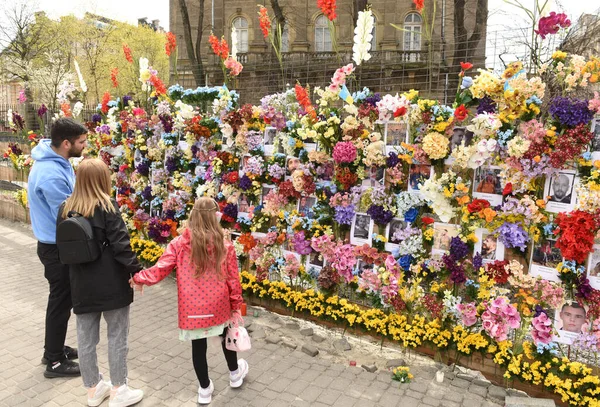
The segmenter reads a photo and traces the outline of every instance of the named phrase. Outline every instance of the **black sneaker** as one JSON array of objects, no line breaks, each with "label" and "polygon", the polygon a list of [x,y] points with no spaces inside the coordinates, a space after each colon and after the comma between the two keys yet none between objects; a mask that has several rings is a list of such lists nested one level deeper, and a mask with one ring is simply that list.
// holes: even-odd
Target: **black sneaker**
[{"label": "black sneaker", "polygon": [[64,361],[53,362],[48,364],[44,373],[44,377],[48,378],[65,377],[76,377],[81,375],[80,370],[78,363],[68,360],[62,360]]},{"label": "black sneaker", "polygon": [[[71,360],[78,359],[78,352],[76,348],[68,347],[70,346],[65,346],[64,348],[64,352],[67,359]],[[49,360],[45,357],[43,357],[41,361],[42,364],[47,365]]]}]

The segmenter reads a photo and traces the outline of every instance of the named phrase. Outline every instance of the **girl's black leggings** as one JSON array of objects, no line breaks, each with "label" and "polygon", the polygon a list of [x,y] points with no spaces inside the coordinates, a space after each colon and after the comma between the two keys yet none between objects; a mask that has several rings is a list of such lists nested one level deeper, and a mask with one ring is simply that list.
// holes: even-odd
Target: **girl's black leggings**
[{"label": "girl's black leggings", "polygon": [[[207,338],[192,340],[192,354],[193,364],[197,377],[202,388],[206,388],[209,387],[210,383],[208,371],[207,354]],[[226,348],[225,341],[224,339],[227,331],[227,327],[220,336],[223,351],[229,370],[234,371],[238,369],[237,357],[237,353]]]}]

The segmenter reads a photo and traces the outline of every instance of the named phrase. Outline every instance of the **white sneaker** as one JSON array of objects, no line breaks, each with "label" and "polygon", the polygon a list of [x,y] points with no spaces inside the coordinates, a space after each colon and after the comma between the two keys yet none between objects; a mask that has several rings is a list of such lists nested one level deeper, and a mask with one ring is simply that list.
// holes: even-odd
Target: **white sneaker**
[{"label": "white sneaker", "polygon": [[204,405],[208,404],[211,402],[212,398],[212,394],[214,390],[214,386],[212,380],[210,380],[210,383],[208,388],[203,388],[199,385],[198,396],[198,403]]},{"label": "white sneaker", "polygon": [[248,373],[249,369],[248,363],[243,359],[238,359],[238,370],[236,374],[230,373],[230,386],[233,388],[239,388],[243,383],[244,379]]},{"label": "white sneaker", "polygon": [[129,388],[127,383],[118,388],[118,389],[111,392],[111,398],[109,402],[109,407],[125,407],[130,406],[137,403],[142,400],[143,396],[143,391]]},{"label": "white sneaker", "polygon": [[106,398],[110,396],[110,392],[112,387],[111,381],[104,381],[102,375],[100,375],[100,382],[96,385],[95,390],[93,397],[88,397],[87,402],[88,406],[92,407],[96,407],[100,405]]}]

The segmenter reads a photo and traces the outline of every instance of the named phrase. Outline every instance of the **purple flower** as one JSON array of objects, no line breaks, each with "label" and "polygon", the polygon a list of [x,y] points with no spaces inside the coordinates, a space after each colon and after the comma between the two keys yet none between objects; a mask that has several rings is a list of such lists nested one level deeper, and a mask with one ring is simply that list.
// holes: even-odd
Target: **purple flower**
[{"label": "purple flower", "polygon": [[45,105],[46,104],[41,104],[41,105],[37,111],[37,113],[38,117],[42,118],[46,113],[48,109],[47,108]]},{"label": "purple flower", "polygon": [[154,198],[152,194],[152,190],[151,186],[147,186],[141,193],[142,198],[146,201],[152,201]]},{"label": "purple flower", "polygon": [[508,248],[519,248],[523,253],[526,249],[526,244],[529,240],[528,234],[524,231],[520,225],[514,223],[506,222],[497,230],[499,234],[499,238],[502,243]]},{"label": "purple flower", "polygon": [[479,104],[477,108],[477,114],[490,113],[495,113],[496,109],[496,105],[494,101],[488,96],[485,96],[479,100]]},{"label": "purple flower", "polygon": [[334,218],[337,223],[341,225],[351,225],[355,212],[355,205],[350,205],[348,206],[335,206],[335,214]]},{"label": "purple flower", "polygon": [[593,290],[586,275],[584,274],[580,274],[582,275],[579,275],[576,283],[577,297],[582,298],[586,300],[588,300],[591,295]]},{"label": "purple flower", "polygon": [[391,168],[396,166],[400,161],[397,154],[394,152],[390,152],[388,157],[387,158],[386,163],[388,168]]},{"label": "purple flower", "polygon": [[447,270],[450,272],[450,280],[455,284],[460,284],[466,282],[467,279],[464,270],[461,265],[459,265],[453,257],[453,256],[445,254],[442,258],[442,261]]},{"label": "purple flower", "polygon": [[174,156],[169,156],[165,161],[165,169],[170,173],[172,173],[176,171],[178,167],[177,164],[177,158]]},{"label": "purple flower", "polygon": [[100,123],[102,120],[102,116],[100,114],[96,113],[91,116],[91,122],[94,123]]},{"label": "purple flower", "polygon": [[140,175],[148,177],[150,168],[146,161],[141,161],[136,168],[136,170]]},{"label": "purple flower", "polygon": [[550,102],[549,113],[554,119],[564,126],[571,127],[575,127],[580,124],[588,125],[593,117],[593,112],[590,111],[588,107],[588,101],[582,99],[562,97],[556,97]]},{"label": "purple flower", "polygon": [[241,190],[246,191],[252,187],[252,181],[248,176],[244,174],[240,179],[239,182],[239,186]]},{"label": "purple flower", "polygon": [[131,102],[132,98],[132,97],[128,95],[124,95],[126,96],[123,96],[123,104],[124,106],[128,106],[130,100]]},{"label": "purple flower", "polygon": [[307,255],[311,253],[312,249],[309,241],[305,239],[305,233],[303,230],[293,234],[290,242],[292,246],[294,251],[302,255]]},{"label": "purple flower", "polygon": [[450,249],[450,253],[452,257],[456,260],[461,260],[465,258],[469,252],[469,249],[466,243],[461,240],[460,238],[455,236],[451,240]]},{"label": "purple flower", "polygon": [[389,210],[385,210],[383,206],[375,205],[371,205],[371,207],[367,210],[367,214],[369,214],[375,223],[382,226],[387,225],[391,221],[393,217],[393,213]]},{"label": "purple flower", "polygon": [[170,115],[166,114],[162,114],[158,116],[160,120],[164,130],[167,133],[171,133],[173,129],[173,119]]},{"label": "purple flower", "polygon": [[482,257],[480,253],[478,251],[473,258],[472,262],[473,266],[473,267],[476,271],[480,269],[482,266]]},{"label": "purple flower", "polygon": [[233,219],[237,219],[238,214],[238,210],[237,205],[231,203],[226,205],[223,209],[223,215],[229,217]]},{"label": "purple flower", "polygon": [[12,113],[12,118],[14,125],[15,123],[16,130],[23,130],[25,126],[25,123],[23,117],[18,113],[14,111]]},{"label": "purple flower", "polygon": [[378,103],[381,99],[381,97],[379,93],[377,93],[373,95],[366,98],[365,98],[364,102],[374,107],[376,107],[377,101]]}]

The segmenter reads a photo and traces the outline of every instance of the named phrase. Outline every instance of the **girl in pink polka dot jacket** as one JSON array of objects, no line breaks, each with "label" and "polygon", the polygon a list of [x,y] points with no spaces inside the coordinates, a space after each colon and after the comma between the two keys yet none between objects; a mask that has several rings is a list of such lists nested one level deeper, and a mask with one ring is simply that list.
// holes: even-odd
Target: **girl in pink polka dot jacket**
[{"label": "girl in pink polka dot jacket", "polygon": [[193,364],[200,384],[198,401],[201,405],[210,403],[214,386],[209,378],[206,354],[208,337],[220,335],[223,350],[230,372],[230,386],[235,388],[240,387],[249,370],[247,362],[243,359],[237,360],[237,353],[226,348],[224,339],[229,322],[242,323],[240,308],[242,303],[241,288],[237,259],[233,245],[226,240],[218,218],[218,205],[213,199],[202,197],[196,201],[189,217],[188,224],[181,235],[172,240],[155,266],[135,274],[131,281],[139,290],[144,285],[153,285],[164,279],[176,266],[177,272],[179,336],[181,340],[191,340]]}]

